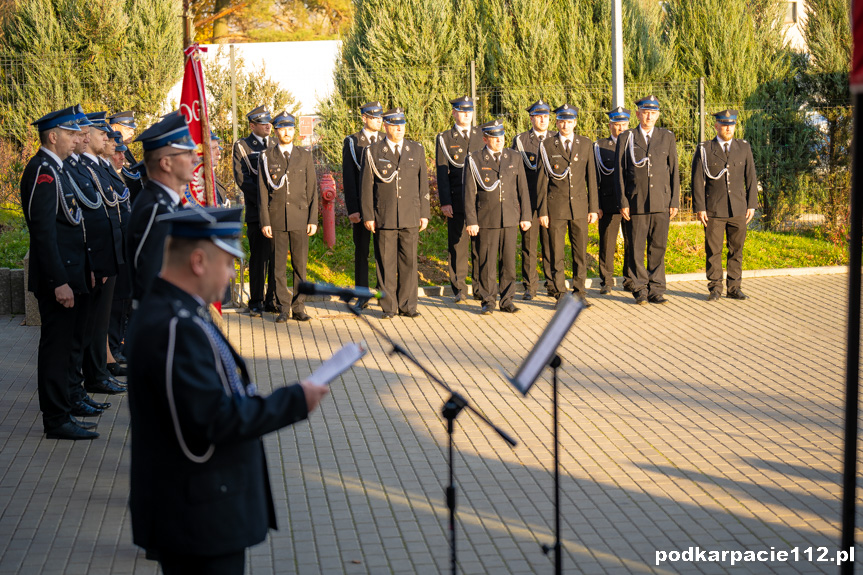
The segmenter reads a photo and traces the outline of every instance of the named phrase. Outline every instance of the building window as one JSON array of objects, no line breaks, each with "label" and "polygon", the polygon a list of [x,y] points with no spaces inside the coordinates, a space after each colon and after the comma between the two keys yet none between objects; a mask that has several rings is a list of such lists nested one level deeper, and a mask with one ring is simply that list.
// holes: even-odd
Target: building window
[{"label": "building window", "polygon": [[798,1],[790,1],[786,3],[785,24],[797,24],[799,15],[798,12]]}]

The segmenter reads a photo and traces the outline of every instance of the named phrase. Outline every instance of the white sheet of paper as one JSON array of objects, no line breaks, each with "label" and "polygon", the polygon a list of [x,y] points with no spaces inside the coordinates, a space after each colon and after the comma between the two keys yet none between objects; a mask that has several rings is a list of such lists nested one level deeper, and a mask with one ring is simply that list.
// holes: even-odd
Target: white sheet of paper
[{"label": "white sheet of paper", "polygon": [[514,377],[505,376],[521,393],[526,394],[542,371],[550,362],[563,339],[584,307],[582,303],[568,294],[561,298],[559,307]]},{"label": "white sheet of paper", "polygon": [[357,361],[367,353],[367,349],[364,342],[358,343],[350,343],[346,344],[338,351],[320,365],[311,375],[306,378],[307,381],[316,385],[325,386],[352,366]]}]

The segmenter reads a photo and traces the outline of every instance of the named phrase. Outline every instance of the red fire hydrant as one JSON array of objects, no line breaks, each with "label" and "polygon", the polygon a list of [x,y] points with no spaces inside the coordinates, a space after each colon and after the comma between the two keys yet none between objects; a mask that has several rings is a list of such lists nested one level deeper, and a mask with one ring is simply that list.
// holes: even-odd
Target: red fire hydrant
[{"label": "red fire hydrant", "polygon": [[336,188],[335,180],[331,174],[324,174],[321,178],[320,186],[321,190],[321,203],[323,234],[324,241],[329,248],[333,248],[336,240],[335,221],[335,210]]}]

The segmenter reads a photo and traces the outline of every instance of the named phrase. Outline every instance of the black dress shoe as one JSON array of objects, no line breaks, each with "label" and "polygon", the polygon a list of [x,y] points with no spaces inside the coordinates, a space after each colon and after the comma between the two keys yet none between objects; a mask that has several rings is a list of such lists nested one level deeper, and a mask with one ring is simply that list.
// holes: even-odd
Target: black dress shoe
[{"label": "black dress shoe", "polygon": [[280,312],[278,316],[276,317],[275,322],[276,323],[286,323],[289,317],[287,312]]},{"label": "black dress shoe", "polygon": [[610,293],[611,293],[611,288],[608,286],[605,285],[601,286],[600,291],[599,290],[600,295],[606,295]]},{"label": "black dress shoe", "polygon": [[635,301],[637,305],[646,305],[648,304],[648,300],[647,296],[643,293],[634,293],[635,297]]},{"label": "black dress shoe", "polygon": [[269,302],[264,305],[263,310],[263,311],[271,313],[279,313],[278,307],[277,309],[275,305],[275,304],[271,302]]},{"label": "black dress shoe", "polygon": [[452,298],[452,302],[456,304],[459,304],[467,301],[467,297],[462,293],[458,293]]},{"label": "black dress shoe", "polygon": [[83,429],[87,430],[96,428],[98,424],[96,422],[88,421],[83,421],[79,420],[72,416],[71,419],[72,423]]},{"label": "black dress shoe", "polygon": [[120,352],[119,351],[115,352],[112,351],[111,355],[112,355],[117,363],[122,364],[127,364],[127,358]]},{"label": "black dress shoe", "polygon": [[729,290],[726,295],[727,298],[741,300],[745,300],[749,298],[741,290],[737,289],[738,290]]},{"label": "black dress shoe", "polygon": [[708,303],[709,302],[714,302],[719,300],[721,296],[721,292],[718,290],[711,290],[707,298]]},{"label": "black dress shoe", "polygon": [[101,415],[105,410],[91,406],[83,401],[77,402],[79,403],[74,404],[71,410],[71,415],[78,417],[91,417]]},{"label": "black dress shoe", "polygon": [[505,306],[500,307],[500,311],[507,313],[516,313],[520,310],[514,304],[510,303]]},{"label": "black dress shoe", "polygon": [[421,313],[415,310],[413,311],[399,311],[399,316],[401,316],[411,318],[415,318],[419,316],[420,314]]},{"label": "black dress shoe", "polygon": [[88,405],[97,409],[103,410],[103,411],[111,407],[112,404],[109,402],[97,402],[90,397],[89,395],[85,395],[82,401]]},{"label": "black dress shoe", "polygon": [[107,381],[116,386],[122,387],[124,390],[127,386],[126,382],[109,375],[106,380]]},{"label": "black dress shoe", "polygon": [[262,310],[260,307],[256,306],[249,306],[248,311],[250,317],[260,317],[262,314]]},{"label": "black dress shoe", "polygon": [[123,367],[117,363],[107,363],[106,365],[107,369],[112,376],[119,377],[123,377],[127,376],[127,371],[125,367]]},{"label": "black dress shoe", "polygon": [[46,430],[46,438],[51,439],[82,440],[96,439],[100,435],[96,432],[85,430],[70,421],[57,427]]},{"label": "black dress shoe", "polygon": [[523,302],[524,301],[529,301],[533,299],[534,299],[535,295],[529,292],[525,292],[522,297]]},{"label": "black dress shoe", "polygon": [[483,300],[482,299],[482,296],[476,291],[474,291],[473,295],[473,299],[479,301]]},{"label": "black dress shoe", "polygon": [[386,312],[382,314],[381,319],[386,320],[392,319],[395,315],[395,314],[390,312]]},{"label": "black dress shoe", "polygon": [[292,312],[292,319],[302,322],[306,322],[312,320],[311,316],[302,311]]},{"label": "black dress shoe", "polygon": [[652,297],[648,298],[649,302],[653,304],[666,304],[670,301],[667,299],[662,295]]},{"label": "black dress shoe", "polygon": [[481,315],[491,315],[493,312],[493,306],[490,304],[483,304],[481,310]]},{"label": "black dress shoe", "polygon": [[85,382],[84,386],[86,391],[90,393],[121,394],[126,392],[126,387],[121,385],[117,385],[111,381],[112,378],[107,380],[89,383]]}]

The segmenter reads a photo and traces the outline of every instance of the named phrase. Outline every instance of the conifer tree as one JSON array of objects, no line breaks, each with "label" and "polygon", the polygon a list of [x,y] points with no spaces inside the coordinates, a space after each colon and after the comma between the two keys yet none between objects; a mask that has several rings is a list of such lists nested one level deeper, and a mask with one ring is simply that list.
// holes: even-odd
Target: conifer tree
[{"label": "conifer tree", "polygon": [[848,0],[809,0],[807,4],[808,12],[803,28],[810,56],[802,84],[811,106],[815,107],[820,121],[816,134],[818,161],[823,176],[818,187],[825,209],[827,234],[835,241],[845,241],[849,216],[851,144],[853,112],[850,104],[849,75],[852,41],[849,17],[850,11]]},{"label": "conifer tree", "polygon": [[171,85],[178,80],[182,72],[181,34],[177,3],[171,0],[19,0],[3,20],[0,53],[10,64],[0,79],[0,114],[5,119],[0,128],[0,135],[22,142],[32,139],[35,133],[28,124],[48,111],[81,102],[88,111],[134,109],[144,116],[157,114]]},{"label": "conifer tree", "polygon": [[[434,135],[451,122],[449,100],[468,92],[469,80],[466,65],[471,60],[471,45],[477,29],[475,22],[468,22],[473,13],[469,2],[458,3],[458,10],[452,0],[362,0],[357,4],[353,26],[342,46],[335,73],[335,94],[320,105],[322,146],[326,159],[333,164],[340,164],[343,137],[360,129],[358,108],[367,101],[379,100],[385,109],[397,106],[404,108],[407,115],[406,137],[418,140],[425,146],[427,157],[434,157]],[[464,6],[466,13],[458,12]]]}]

